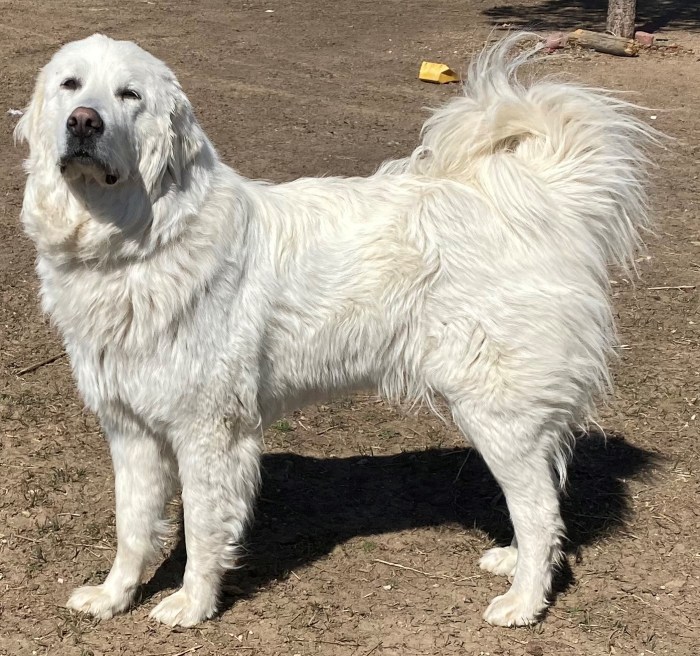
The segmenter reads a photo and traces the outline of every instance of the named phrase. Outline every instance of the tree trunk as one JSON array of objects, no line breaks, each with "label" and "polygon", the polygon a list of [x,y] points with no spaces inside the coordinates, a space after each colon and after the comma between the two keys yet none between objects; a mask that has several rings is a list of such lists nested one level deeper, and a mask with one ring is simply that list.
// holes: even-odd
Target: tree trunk
[{"label": "tree trunk", "polygon": [[635,25],[636,0],[609,0],[609,4],[607,18],[607,31],[616,36],[627,38],[633,38]]}]

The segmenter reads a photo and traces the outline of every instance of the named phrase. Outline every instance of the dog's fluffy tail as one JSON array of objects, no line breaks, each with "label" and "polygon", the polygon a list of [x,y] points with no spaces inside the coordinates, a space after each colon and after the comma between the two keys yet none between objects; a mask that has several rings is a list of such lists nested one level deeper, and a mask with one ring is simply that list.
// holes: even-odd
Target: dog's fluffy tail
[{"label": "dog's fluffy tail", "polygon": [[639,229],[647,226],[646,171],[648,162],[645,152],[648,145],[662,136],[634,115],[638,108],[604,91],[545,78],[527,82],[518,78],[518,71],[542,46],[538,45],[513,56],[525,40],[538,39],[534,34],[514,34],[480,55],[471,65],[462,95],[434,113],[423,128],[421,146],[405,161],[387,165],[384,171],[403,170],[432,177],[451,178],[476,186],[506,221],[516,222],[523,231],[549,232],[554,240],[559,236],[576,249],[596,250],[599,258],[626,266],[633,263],[632,255],[640,240]]}]

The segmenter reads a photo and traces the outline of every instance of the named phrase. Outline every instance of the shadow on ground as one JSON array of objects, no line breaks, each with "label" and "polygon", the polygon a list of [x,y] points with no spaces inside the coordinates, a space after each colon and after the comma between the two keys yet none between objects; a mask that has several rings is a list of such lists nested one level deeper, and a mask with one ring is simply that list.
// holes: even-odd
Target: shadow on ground
[{"label": "shadow on ground", "polygon": [[[541,30],[565,30],[581,28],[605,30],[608,0],[576,0],[569,2],[558,0],[541,0],[532,3],[502,4],[486,9],[483,13],[495,23],[506,23],[511,27]],[[696,0],[637,0],[637,29],[653,32],[665,27],[686,30],[700,30],[700,3]]]},{"label": "shadow on ground", "polygon": [[[479,529],[498,543],[509,544],[512,532],[503,495],[479,455],[471,448],[455,450],[432,449],[389,456],[334,458],[314,458],[285,453],[266,455],[263,460],[263,487],[243,569],[232,572],[230,589],[236,591],[223,602],[224,610],[234,604],[236,596],[252,594],[270,581],[287,577],[291,571],[326,555],[337,545],[357,536],[369,536],[415,528],[453,524],[466,530]],[[568,492],[561,505],[568,536],[566,548],[570,553],[611,533],[624,525],[631,512],[626,480],[647,475],[656,465],[657,456],[626,441],[621,436],[592,433],[577,437],[569,477]],[[185,562],[185,545],[181,535],[177,546],[144,589],[145,596],[180,584]],[[571,581],[571,575],[565,567],[556,586],[557,591],[565,589]]]}]

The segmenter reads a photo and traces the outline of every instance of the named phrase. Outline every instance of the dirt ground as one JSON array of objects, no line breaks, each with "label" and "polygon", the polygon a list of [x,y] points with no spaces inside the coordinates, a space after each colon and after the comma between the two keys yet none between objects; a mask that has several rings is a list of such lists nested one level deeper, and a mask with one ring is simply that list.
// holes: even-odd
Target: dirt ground
[{"label": "dirt ground", "polygon": [[561,50],[544,58],[541,69],[637,94],[656,126],[678,139],[658,153],[651,197],[658,226],[639,262],[640,279],[634,283],[611,271],[622,344],[615,370],[617,394],[601,412],[600,428],[578,438],[564,511],[568,532],[568,566],[558,579],[556,601],[543,623],[528,629],[490,628],[480,617],[490,599],[507,588],[506,580],[481,573],[476,564],[482,550],[511,538],[503,497],[477,455],[468,449],[454,430],[422,410],[416,416],[391,409],[370,394],[301,410],[267,431],[263,489],[244,567],[230,575],[221,616],[192,630],[172,630],[147,620],[148,610],[179,582],[184,564],[183,544],[175,537],[170,555],[152,571],[138,607],[129,614],[99,623],[70,613],[62,606],[73,586],[104,579],[115,548],[112,476],[106,447],[95,419],[84,411],[64,358],[22,375],[22,368],[61,353],[60,341],[39,312],[33,248],[19,228],[24,148],[12,147],[13,118],[5,111],[26,105],[37,70],[61,44],[97,31],[137,41],[174,67],[203,124],[226,161],[247,175],[281,181],[304,175],[370,173],[383,159],[404,154],[415,144],[425,110],[458,92],[454,86],[429,86],[415,79],[421,59],[443,61],[460,68],[483,43],[504,28],[526,26],[547,30],[603,26],[605,2],[536,0],[503,5],[490,1],[342,0],[202,1],[0,0],[0,375],[0,654],[133,655],[269,654],[349,656],[430,654],[587,655],[697,654],[700,637],[699,401],[700,167],[700,11],[694,2],[640,2],[640,22],[660,30],[663,47],[630,59]]}]

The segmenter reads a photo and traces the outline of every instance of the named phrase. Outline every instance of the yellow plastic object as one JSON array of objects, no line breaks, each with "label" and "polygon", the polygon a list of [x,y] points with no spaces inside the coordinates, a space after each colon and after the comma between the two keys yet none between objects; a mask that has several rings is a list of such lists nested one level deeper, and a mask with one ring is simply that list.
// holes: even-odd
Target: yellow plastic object
[{"label": "yellow plastic object", "polygon": [[433,83],[442,84],[453,82],[459,82],[461,77],[445,64],[425,61],[421,63],[420,71],[418,76],[420,80]]}]

